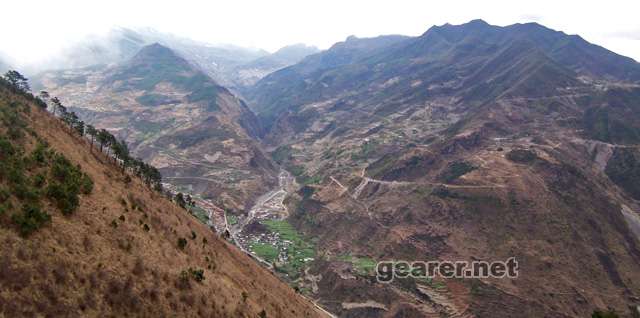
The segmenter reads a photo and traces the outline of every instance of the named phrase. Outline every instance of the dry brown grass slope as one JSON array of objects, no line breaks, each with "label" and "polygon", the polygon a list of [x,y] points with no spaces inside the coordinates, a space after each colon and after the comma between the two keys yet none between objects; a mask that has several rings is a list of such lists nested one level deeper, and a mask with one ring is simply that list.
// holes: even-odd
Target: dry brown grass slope
[{"label": "dry brown grass slope", "polygon": [[[69,133],[65,125],[49,114],[30,104],[31,112],[24,115],[29,126],[54,149],[63,154],[92,178],[95,186],[91,194],[81,196],[77,212],[66,217],[52,205],[46,203],[43,208],[53,217],[51,222],[28,237],[21,237],[5,214],[0,227],[0,317],[118,317],[129,316],[152,317],[259,317],[263,309],[267,317],[317,317],[321,315],[314,306],[234,247],[218,238],[211,230],[158,193],[149,189],[136,177],[127,185],[123,173],[95,149],[91,153],[89,144],[81,138]],[[181,271],[190,269],[204,269],[204,281],[180,280]],[[22,97],[13,95],[0,88],[0,107],[5,107],[7,100],[16,100],[21,103],[27,103]],[[27,151],[35,146],[34,136],[26,134],[21,142]],[[178,246],[179,237],[189,241],[183,251]]]}]

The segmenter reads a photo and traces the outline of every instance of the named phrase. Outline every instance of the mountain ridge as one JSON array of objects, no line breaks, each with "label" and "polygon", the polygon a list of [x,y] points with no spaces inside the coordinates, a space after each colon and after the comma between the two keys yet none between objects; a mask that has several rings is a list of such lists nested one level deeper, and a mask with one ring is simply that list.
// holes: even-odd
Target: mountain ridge
[{"label": "mountain ridge", "polygon": [[[315,298],[337,315],[456,317],[586,316],[609,307],[629,317],[640,300],[636,277],[640,242],[633,230],[640,207],[631,196],[637,194],[637,184],[631,180],[638,170],[638,102],[637,63],[572,36],[533,24],[497,27],[478,20],[467,24],[432,27],[421,36],[405,39],[367,51],[349,50],[350,40],[261,79],[246,97],[268,131],[262,141],[274,149],[272,155],[286,168],[297,173],[302,189],[289,200],[290,222],[301,232],[317,240],[318,252],[329,256],[311,265],[310,274],[323,276]],[[518,258],[522,275],[518,279],[400,280],[389,285],[376,283],[361,265],[382,260],[498,260],[510,257]],[[353,303],[381,304],[357,309],[334,305],[346,299]]]}]

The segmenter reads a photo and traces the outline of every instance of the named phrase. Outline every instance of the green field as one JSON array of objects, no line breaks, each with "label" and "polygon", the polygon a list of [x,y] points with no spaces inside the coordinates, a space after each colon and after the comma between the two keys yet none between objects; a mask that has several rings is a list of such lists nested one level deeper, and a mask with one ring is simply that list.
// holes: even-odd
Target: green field
[{"label": "green field", "polygon": [[293,277],[297,276],[303,271],[306,264],[315,258],[315,249],[313,244],[307,241],[285,220],[268,220],[260,222],[268,228],[270,232],[277,234],[279,239],[276,247],[268,244],[254,242],[251,246],[251,250],[259,256],[268,260],[277,259],[278,253],[284,253],[287,257],[287,263],[277,265],[276,269]]},{"label": "green field", "polygon": [[255,242],[250,245],[251,251],[260,257],[271,263],[278,259],[279,252],[278,248],[266,243]]},{"label": "green field", "polygon": [[191,206],[190,209],[191,214],[196,217],[199,221],[205,224],[207,224],[207,223],[209,220],[208,212],[202,208],[197,206]]},{"label": "green field", "polygon": [[229,213],[224,212],[226,213],[227,221],[229,225],[236,225],[238,223],[238,219],[237,216]]},{"label": "green field", "polygon": [[356,273],[363,276],[369,276],[374,274],[377,262],[371,258],[365,257],[357,257],[350,255],[342,255],[337,257],[338,260],[351,263]]}]

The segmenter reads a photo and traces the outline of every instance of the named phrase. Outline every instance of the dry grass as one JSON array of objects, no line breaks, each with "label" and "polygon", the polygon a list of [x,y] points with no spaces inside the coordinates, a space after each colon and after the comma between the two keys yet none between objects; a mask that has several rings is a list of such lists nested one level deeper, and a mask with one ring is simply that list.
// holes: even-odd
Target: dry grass
[{"label": "dry grass", "polygon": [[[92,154],[87,142],[76,136],[70,135],[60,122],[44,112],[33,107],[28,119],[29,125],[57,151],[62,153],[91,177],[96,185],[90,195],[82,196],[78,210],[72,216],[64,216],[50,205],[45,208],[53,217],[51,224],[41,229],[26,239],[19,236],[15,230],[4,226],[0,228],[0,317],[39,316],[82,316],[95,317],[150,316],[255,317],[264,309],[269,317],[314,317],[320,315],[309,302],[300,297],[291,289],[234,247],[221,240],[208,228],[156,192],[150,190],[135,177],[129,184],[125,184],[125,176],[103,156],[94,149]],[[180,281],[180,272],[189,268],[204,269],[204,281],[189,280],[186,284]],[[177,247],[177,240],[183,237],[189,241],[183,251]],[[197,236],[196,240],[191,239],[192,230]],[[248,296],[243,301],[243,292]]]}]

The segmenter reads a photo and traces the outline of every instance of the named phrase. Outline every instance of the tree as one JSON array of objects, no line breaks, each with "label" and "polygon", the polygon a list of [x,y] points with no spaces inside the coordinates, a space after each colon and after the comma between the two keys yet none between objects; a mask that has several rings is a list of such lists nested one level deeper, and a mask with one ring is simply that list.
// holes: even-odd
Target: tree
[{"label": "tree", "polygon": [[38,97],[41,102],[41,103],[38,104],[42,107],[40,108],[46,109],[48,108],[48,104],[50,96],[48,92],[43,90],[44,91],[41,91]]},{"label": "tree", "polygon": [[186,203],[184,197],[184,195],[180,192],[178,192],[175,197],[175,201],[180,207],[185,208],[186,208]]},{"label": "tree", "polygon": [[102,152],[104,147],[110,145],[111,141],[115,139],[107,130],[103,129],[101,129],[97,134],[97,138],[96,138],[100,145],[100,151]]},{"label": "tree", "polygon": [[81,137],[84,136],[85,132],[85,124],[83,121],[79,120],[75,123],[74,128],[78,133]]},{"label": "tree", "polygon": [[49,98],[50,98],[50,94],[46,91],[42,90],[41,92],[40,90],[39,96],[43,101],[48,102]]},{"label": "tree", "polygon": [[57,97],[53,97],[51,100],[52,104],[53,104],[52,108],[52,112],[54,116],[55,116],[58,111],[62,116],[65,112],[66,114],[66,108]]},{"label": "tree", "polygon": [[70,129],[73,129],[79,121],[79,119],[75,112],[66,112],[66,107],[62,113],[61,111],[61,117],[64,122],[68,125]]},{"label": "tree", "polygon": [[30,91],[30,86],[29,86],[27,78],[25,77],[17,71],[13,70],[12,70],[5,72],[4,79],[7,81],[17,90],[21,91],[26,93],[26,92]]},{"label": "tree", "polygon": [[160,172],[157,168],[153,166],[149,166],[149,178],[150,182],[149,183],[156,191],[160,191],[162,190],[162,186],[161,181],[162,183],[162,177]]},{"label": "tree", "polygon": [[98,132],[95,127],[89,124],[87,124],[85,129],[87,136],[88,134],[91,138],[91,149],[92,149],[94,141]]},{"label": "tree", "polygon": [[129,165],[131,160],[128,147],[125,141],[123,140],[119,141],[115,140],[116,141],[111,144],[111,147],[113,151],[114,156],[118,159],[122,161],[122,167],[124,173],[125,168]]}]

